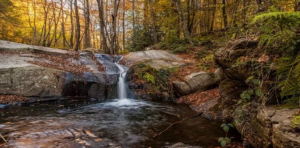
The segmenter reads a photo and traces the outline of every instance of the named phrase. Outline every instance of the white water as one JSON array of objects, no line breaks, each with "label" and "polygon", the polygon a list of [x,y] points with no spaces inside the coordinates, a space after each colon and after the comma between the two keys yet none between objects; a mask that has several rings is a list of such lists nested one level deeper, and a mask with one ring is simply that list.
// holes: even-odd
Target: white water
[{"label": "white water", "polygon": [[125,83],[126,71],[124,67],[116,63],[116,64],[120,71],[119,82],[118,80],[117,94],[119,99],[127,99],[127,93]]},{"label": "white water", "polygon": [[117,95],[118,99],[112,100],[110,102],[106,102],[105,101],[104,106],[110,106],[122,108],[137,108],[143,106],[148,106],[151,105],[143,101],[136,100],[130,97],[133,97],[129,95],[129,91],[128,87],[125,82],[125,78],[126,78],[127,71],[125,67],[117,63],[115,63],[117,67],[118,67],[120,72],[118,84],[117,89]]}]

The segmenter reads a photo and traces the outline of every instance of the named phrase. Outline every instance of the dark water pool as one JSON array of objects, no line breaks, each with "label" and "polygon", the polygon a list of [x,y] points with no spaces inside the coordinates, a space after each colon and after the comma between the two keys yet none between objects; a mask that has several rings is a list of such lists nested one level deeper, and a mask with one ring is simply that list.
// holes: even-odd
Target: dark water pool
[{"label": "dark water pool", "polygon": [[[197,114],[186,105],[182,105],[168,104],[129,99],[119,99],[117,100],[112,100],[102,103],[89,100],[69,100],[46,103],[38,103],[26,106],[18,107],[11,107],[0,109],[0,132],[8,141],[8,145],[15,147],[26,147],[30,148],[41,147],[111,147],[138,148],[149,147],[156,148],[175,143],[180,142],[187,144],[205,147],[213,147],[218,146],[217,137],[223,137],[225,134],[220,127],[221,123],[216,121],[211,121],[201,117],[195,117],[184,121],[172,127],[168,130],[157,137],[153,138],[153,136],[159,133],[173,123]],[[230,132],[234,140],[241,138],[234,132]]]}]

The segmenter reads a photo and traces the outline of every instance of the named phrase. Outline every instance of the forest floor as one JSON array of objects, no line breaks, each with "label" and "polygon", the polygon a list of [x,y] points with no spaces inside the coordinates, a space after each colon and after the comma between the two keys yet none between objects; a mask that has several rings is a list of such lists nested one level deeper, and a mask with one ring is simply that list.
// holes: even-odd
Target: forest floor
[{"label": "forest floor", "polygon": [[[184,77],[193,73],[199,72],[203,71],[204,72],[214,73],[217,68],[213,61],[213,51],[211,50],[207,50],[203,49],[206,47],[202,47],[200,48],[196,48],[187,53],[181,54],[175,54],[178,56],[182,58],[188,65],[183,67],[178,67],[180,68],[176,71],[175,75],[180,78],[184,78]],[[199,53],[201,53],[204,52],[206,53],[200,57],[198,57]]]}]

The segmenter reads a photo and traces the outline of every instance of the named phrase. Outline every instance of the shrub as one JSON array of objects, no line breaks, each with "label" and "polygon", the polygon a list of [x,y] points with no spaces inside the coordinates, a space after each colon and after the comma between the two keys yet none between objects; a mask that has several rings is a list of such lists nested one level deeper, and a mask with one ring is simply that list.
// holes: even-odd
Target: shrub
[{"label": "shrub", "polygon": [[129,51],[133,52],[136,51],[140,51],[145,50],[146,47],[153,45],[154,42],[151,35],[151,30],[147,28],[143,28],[142,26],[136,26],[138,27],[134,28],[134,32],[133,33],[129,39],[128,43],[130,44],[127,46]]}]

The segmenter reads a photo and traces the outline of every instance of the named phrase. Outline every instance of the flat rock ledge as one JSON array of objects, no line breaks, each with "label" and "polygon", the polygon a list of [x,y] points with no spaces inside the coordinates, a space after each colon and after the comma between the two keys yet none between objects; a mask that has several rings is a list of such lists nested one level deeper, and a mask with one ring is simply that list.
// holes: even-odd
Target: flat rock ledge
[{"label": "flat rock ledge", "polygon": [[[116,88],[118,80],[118,71],[115,67],[110,69],[109,73],[98,70],[98,65],[91,57],[84,53],[80,54],[78,59],[71,58],[65,60],[74,64],[85,66],[90,72],[84,72],[80,75],[71,73],[67,71],[54,69],[50,67],[44,67],[33,64],[29,61],[50,62],[36,55],[35,53],[54,56],[61,55],[70,55],[71,52],[64,50],[22,44],[0,40],[0,94],[9,95],[16,95],[30,97],[59,97],[63,96],[95,98],[97,99],[116,98]],[[107,60],[106,62],[100,61],[104,63],[113,64],[114,60]],[[101,61],[106,59],[97,59]]]}]

